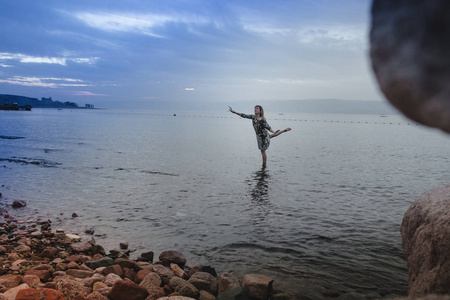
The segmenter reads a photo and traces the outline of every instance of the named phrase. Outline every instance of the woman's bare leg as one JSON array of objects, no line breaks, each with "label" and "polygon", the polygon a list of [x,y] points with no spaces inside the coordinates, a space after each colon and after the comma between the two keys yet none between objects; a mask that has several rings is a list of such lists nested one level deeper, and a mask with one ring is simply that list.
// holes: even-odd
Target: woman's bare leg
[{"label": "woman's bare leg", "polygon": [[263,167],[267,166],[266,165],[267,157],[265,151],[266,150],[261,150],[262,157],[263,163]]},{"label": "woman's bare leg", "polygon": [[286,128],[286,129],[279,131],[281,130],[278,130],[269,136],[271,137],[269,138],[273,138],[283,133],[291,130],[291,128]]}]

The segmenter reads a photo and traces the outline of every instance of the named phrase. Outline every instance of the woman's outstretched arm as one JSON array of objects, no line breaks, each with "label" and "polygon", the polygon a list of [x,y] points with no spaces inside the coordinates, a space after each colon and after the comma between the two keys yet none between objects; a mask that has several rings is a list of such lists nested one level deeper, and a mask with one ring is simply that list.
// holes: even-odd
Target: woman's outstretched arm
[{"label": "woman's outstretched arm", "polygon": [[232,109],[233,108],[229,106],[229,110],[230,112],[240,116],[241,115],[243,114],[237,112]]}]

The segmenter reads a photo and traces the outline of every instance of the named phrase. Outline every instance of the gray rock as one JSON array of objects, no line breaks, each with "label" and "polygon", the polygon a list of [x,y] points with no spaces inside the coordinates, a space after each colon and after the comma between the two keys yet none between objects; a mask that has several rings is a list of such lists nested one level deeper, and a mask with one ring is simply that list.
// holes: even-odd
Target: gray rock
[{"label": "gray rock", "polygon": [[450,134],[450,36],[449,32],[450,24],[450,0],[417,1],[399,0],[374,0],[372,8],[372,20],[370,36],[371,48],[370,53],[373,69],[380,87],[387,99],[406,116],[419,123],[439,128]]},{"label": "gray rock", "polygon": [[85,253],[92,249],[92,244],[88,242],[78,242],[70,245],[71,249],[75,252],[80,252]]},{"label": "gray rock", "polygon": [[88,261],[85,262],[86,266],[94,270],[100,267],[106,267],[115,264],[114,260],[108,257],[104,257],[102,258],[96,259]]},{"label": "gray rock", "polygon": [[446,185],[429,191],[425,193],[411,205],[404,216],[401,229],[402,239],[402,244],[407,262],[409,275],[409,297],[417,297],[429,294],[450,294],[450,202],[450,185]]},{"label": "gray rock", "polygon": [[165,266],[169,266],[172,262],[182,267],[186,264],[186,259],[182,253],[176,250],[166,250],[168,251],[164,251],[160,254],[159,259]]},{"label": "gray rock", "polygon": [[181,278],[175,276],[170,280],[169,285],[174,291],[175,292],[182,296],[194,298],[198,299],[200,294],[198,289],[192,284],[185,280]]},{"label": "gray rock", "polygon": [[162,282],[162,281],[159,275],[153,272],[150,272],[150,273],[146,275],[139,285],[144,287],[145,288],[150,291],[151,290],[155,287],[160,287]]},{"label": "gray rock", "polygon": [[212,275],[210,273],[204,272],[197,272],[187,281],[192,284],[199,290],[203,290],[208,292],[212,294],[213,295],[217,295],[217,289],[218,283],[217,278],[216,278]]}]

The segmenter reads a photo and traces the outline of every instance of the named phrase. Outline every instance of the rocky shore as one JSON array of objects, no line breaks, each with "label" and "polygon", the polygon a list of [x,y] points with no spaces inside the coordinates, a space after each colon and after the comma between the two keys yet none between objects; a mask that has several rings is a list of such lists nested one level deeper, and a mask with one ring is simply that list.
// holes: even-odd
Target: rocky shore
[{"label": "rocky shore", "polygon": [[[153,251],[144,252],[135,260],[129,259],[128,243],[118,243],[118,249],[106,254],[104,248],[96,243],[93,237],[88,241],[82,241],[79,236],[52,228],[52,220],[35,220],[29,221],[17,220],[6,211],[1,211],[0,226],[0,300],[25,300],[36,299],[60,300],[64,299],[85,300],[154,300],[168,297],[173,300],[190,299],[209,300],[222,299],[257,299],[295,300],[294,293],[274,291],[272,278],[257,274],[247,274],[240,280],[232,274],[225,272],[218,275],[213,267],[190,266],[181,252],[176,250],[163,251],[155,263]],[[19,209],[27,203],[18,201],[10,206]]]}]

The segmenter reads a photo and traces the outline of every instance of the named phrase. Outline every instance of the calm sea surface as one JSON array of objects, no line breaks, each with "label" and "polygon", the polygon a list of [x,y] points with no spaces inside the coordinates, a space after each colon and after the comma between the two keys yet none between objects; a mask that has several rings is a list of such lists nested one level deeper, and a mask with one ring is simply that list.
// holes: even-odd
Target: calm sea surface
[{"label": "calm sea surface", "polygon": [[[268,167],[263,171],[251,122],[226,112],[162,112],[121,110],[70,110],[34,109],[30,112],[0,112],[0,178],[1,206],[18,199],[27,200],[27,208],[13,212],[18,217],[36,216],[53,219],[53,228],[63,228],[67,232],[83,235],[86,228],[94,228],[96,241],[108,250],[118,248],[120,242],[128,242],[135,258],[142,252],[154,250],[156,259],[162,250],[177,249],[185,255],[191,265],[200,264],[214,266],[218,272],[229,271],[239,276],[250,272],[264,274],[275,279],[275,288],[293,290],[300,299],[324,299],[323,291],[333,288],[341,292],[341,298],[376,298],[407,294],[407,270],[401,246],[400,226],[405,212],[414,200],[426,191],[450,182],[449,163],[450,136],[415,124],[400,116],[346,115],[267,114],[269,124],[275,129],[291,127],[292,131],[272,139],[268,153]],[[70,218],[75,211],[81,218]]]}]

